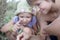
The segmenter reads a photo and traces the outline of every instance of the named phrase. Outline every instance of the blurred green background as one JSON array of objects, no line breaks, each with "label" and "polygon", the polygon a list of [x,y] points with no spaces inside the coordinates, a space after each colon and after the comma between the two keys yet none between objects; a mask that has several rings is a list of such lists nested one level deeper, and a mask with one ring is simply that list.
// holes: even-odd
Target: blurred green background
[{"label": "blurred green background", "polygon": [[[0,0],[0,28],[5,24],[8,22],[13,18],[11,17],[14,17],[15,10],[17,9],[17,5],[19,2],[19,0]],[[8,40],[6,37],[4,33],[0,32],[0,40]]]}]

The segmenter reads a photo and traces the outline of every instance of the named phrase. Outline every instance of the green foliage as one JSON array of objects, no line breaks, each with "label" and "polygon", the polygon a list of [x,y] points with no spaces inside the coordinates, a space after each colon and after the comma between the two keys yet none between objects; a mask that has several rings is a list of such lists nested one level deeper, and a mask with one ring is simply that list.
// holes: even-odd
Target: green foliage
[{"label": "green foliage", "polygon": [[18,3],[11,2],[7,4],[7,10],[16,10],[17,4]]},{"label": "green foliage", "polygon": [[4,22],[6,23],[10,21],[14,16],[16,14],[14,14],[17,7],[17,3],[19,2],[16,2],[12,1],[13,2],[9,2],[7,5],[7,10],[5,14]]},{"label": "green foliage", "polygon": [[9,22],[12,18],[13,16],[14,18],[14,13],[12,9],[11,11],[7,11],[5,15],[6,15],[4,19],[4,21],[5,23]]},{"label": "green foliage", "polygon": [[[6,8],[7,6],[7,11],[6,9],[4,20],[3,19],[4,24],[8,23],[15,15],[15,13],[14,15],[17,5],[18,2],[15,2],[14,1],[7,3],[7,4]],[[4,33],[0,32],[0,40],[8,40],[8,39],[5,35]],[[3,14],[3,16],[4,16],[4,15]]]}]

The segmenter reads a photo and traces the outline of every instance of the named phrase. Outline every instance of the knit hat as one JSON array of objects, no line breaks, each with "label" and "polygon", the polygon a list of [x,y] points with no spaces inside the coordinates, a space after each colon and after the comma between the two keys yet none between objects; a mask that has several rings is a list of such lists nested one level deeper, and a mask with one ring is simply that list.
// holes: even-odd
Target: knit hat
[{"label": "knit hat", "polygon": [[28,4],[26,0],[20,0],[20,1],[17,6],[17,9],[15,13],[16,14],[23,12],[28,12],[34,14],[32,11],[32,9],[29,4]]}]

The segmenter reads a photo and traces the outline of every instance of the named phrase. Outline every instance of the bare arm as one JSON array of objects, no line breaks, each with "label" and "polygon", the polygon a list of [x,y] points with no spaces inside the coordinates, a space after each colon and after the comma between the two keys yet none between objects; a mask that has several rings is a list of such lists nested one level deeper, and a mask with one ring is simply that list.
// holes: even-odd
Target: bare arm
[{"label": "bare arm", "polygon": [[12,20],[11,21],[4,25],[1,29],[2,32],[6,32],[9,31],[9,30],[14,24]]},{"label": "bare arm", "polygon": [[48,26],[47,23],[44,18],[40,17],[39,23],[41,28],[42,29],[46,28]]},{"label": "bare arm", "polygon": [[45,20],[41,18],[39,22],[40,24],[40,35],[42,38],[42,40],[45,40],[45,38],[47,35],[45,30],[44,29],[48,26],[46,21]]}]

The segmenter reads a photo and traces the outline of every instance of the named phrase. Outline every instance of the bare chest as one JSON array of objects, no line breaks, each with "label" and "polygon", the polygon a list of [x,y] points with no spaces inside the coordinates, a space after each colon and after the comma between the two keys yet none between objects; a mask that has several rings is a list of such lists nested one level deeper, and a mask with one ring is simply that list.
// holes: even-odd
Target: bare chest
[{"label": "bare chest", "polygon": [[41,14],[41,18],[46,21],[54,21],[59,15],[56,13],[52,13],[45,15]]}]

